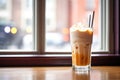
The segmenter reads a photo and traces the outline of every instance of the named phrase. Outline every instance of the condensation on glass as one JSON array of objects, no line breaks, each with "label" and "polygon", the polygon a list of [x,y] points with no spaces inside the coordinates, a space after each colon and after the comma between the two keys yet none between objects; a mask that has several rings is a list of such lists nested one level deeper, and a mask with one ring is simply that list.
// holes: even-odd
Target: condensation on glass
[{"label": "condensation on glass", "polygon": [[29,51],[30,50],[34,50],[33,33],[33,29],[32,31],[33,23],[33,0],[0,0],[0,50],[25,50]]},{"label": "condensation on glass", "polygon": [[45,9],[46,14],[45,19],[46,35],[45,40],[46,38],[45,47],[45,51],[48,52],[57,52],[66,51],[64,52],[69,51],[67,52],[71,51],[70,41],[70,37],[69,33],[70,35],[69,29],[73,24],[77,23],[82,19],[84,18],[87,11],[91,11],[95,10],[94,25],[94,31],[93,40],[92,51],[99,51],[100,49],[100,43],[101,45],[100,38],[100,32],[99,28],[100,24],[100,0],[46,0],[46,11]]}]

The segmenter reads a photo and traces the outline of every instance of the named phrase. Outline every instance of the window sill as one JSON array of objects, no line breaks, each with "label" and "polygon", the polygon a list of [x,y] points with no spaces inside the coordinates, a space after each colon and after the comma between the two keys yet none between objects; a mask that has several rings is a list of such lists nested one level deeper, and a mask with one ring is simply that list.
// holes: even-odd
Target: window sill
[{"label": "window sill", "polygon": [[[27,66],[25,67],[30,66],[71,66],[72,61],[71,59],[71,55],[69,54],[59,54],[57,55],[53,54],[51,55],[47,54],[43,55],[45,54],[39,55],[41,54],[37,54],[31,55],[33,54],[27,54],[17,55],[11,54],[13,55],[0,55],[0,67],[11,67],[15,66],[13,67],[20,66],[18,67]],[[120,54],[92,54],[92,66],[119,66],[120,64]]]}]

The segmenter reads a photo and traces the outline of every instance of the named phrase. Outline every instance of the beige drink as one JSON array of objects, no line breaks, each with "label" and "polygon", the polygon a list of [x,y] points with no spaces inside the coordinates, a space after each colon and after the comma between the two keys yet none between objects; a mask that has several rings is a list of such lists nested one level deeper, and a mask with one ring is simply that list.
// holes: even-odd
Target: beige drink
[{"label": "beige drink", "polygon": [[79,24],[73,25],[70,29],[70,36],[72,51],[72,64],[73,68],[78,69],[87,68],[85,69],[90,68],[91,62],[91,48],[92,40],[93,32],[91,28],[87,27],[86,26],[81,24],[82,23],[77,23]]}]

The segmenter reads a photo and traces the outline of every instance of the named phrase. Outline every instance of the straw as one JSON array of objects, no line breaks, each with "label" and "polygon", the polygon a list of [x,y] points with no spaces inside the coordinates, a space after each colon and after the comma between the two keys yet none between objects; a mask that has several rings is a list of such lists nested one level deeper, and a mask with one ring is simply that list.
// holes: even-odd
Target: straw
[{"label": "straw", "polygon": [[93,28],[93,23],[95,11],[93,11],[92,14],[89,15],[89,27],[92,28]]},{"label": "straw", "polygon": [[92,17],[91,28],[93,28],[93,23],[95,12],[94,10],[92,13]]},{"label": "straw", "polygon": [[89,15],[89,28],[91,25],[91,15]]}]

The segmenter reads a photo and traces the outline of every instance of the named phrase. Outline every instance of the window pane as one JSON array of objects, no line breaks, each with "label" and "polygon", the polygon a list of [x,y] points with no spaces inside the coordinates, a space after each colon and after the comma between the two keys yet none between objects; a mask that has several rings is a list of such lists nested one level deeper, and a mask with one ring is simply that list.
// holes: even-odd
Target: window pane
[{"label": "window pane", "polygon": [[101,13],[100,8],[100,0],[46,0],[46,11],[45,9],[46,13],[45,19],[46,25],[46,34],[45,51],[48,52],[53,51],[51,52],[57,51],[55,52],[59,51],[57,52],[66,51],[71,51],[70,40],[69,33],[69,29],[73,24],[77,23],[86,16],[83,14],[87,14],[88,11],[95,10],[94,25],[94,33],[93,40],[92,51],[100,51],[101,49],[100,43],[101,45],[100,39],[101,41],[100,36],[100,11]]},{"label": "window pane", "polygon": [[32,27],[33,27],[33,0],[0,0],[0,50],[22,50],[20,51],[25,50],[34,50],[33,33]]}]

